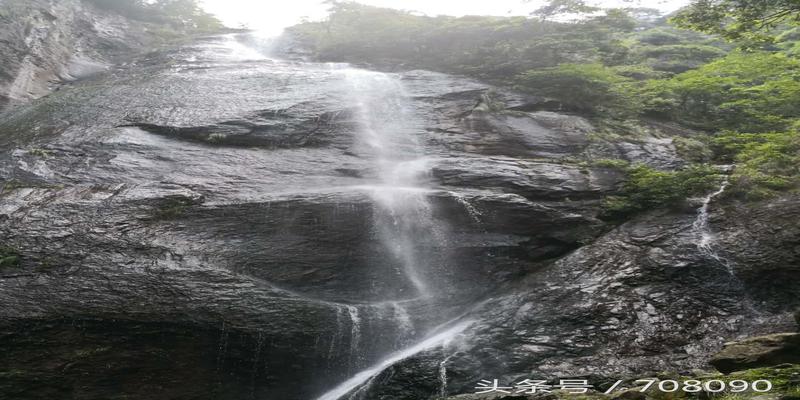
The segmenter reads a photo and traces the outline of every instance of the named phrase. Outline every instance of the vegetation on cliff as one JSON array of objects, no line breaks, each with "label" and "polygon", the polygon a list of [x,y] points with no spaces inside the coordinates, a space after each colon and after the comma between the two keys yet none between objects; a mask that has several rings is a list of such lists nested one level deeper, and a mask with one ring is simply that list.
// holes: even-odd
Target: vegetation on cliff
[{"label": "vegetation on cliff", "polygon": [[[326,21],[302,23],[288,31],[321,59],[332,61],[360,61],[386,66],[418,67],[471,76],[562,102],[565,107],[601,119],[636,119],[647,118],[672,121],[699,130],[704,134],[683,140],[715,150],[705,161],[716,163],[736,163],[731,193],[755,200],[800,187],[799,155],[800,141],[800,61],[798,57],[798,10],[793,1],[751,2],[699,0],[670,18],[645,9],[597,9],[580,0],[554,1],[534,12],[535,17],[430,17],[347,2],[332,2],[331,13]],[[646,198],[648,190],[637,179],[645,170],[639,169],[632,174],[628,190],[639,187]],[[564,22],[564,15],[573,17],[572,22]],[[677,186],[672,193],[685,193]],[[644,200],[640,207],[653,206]]]}]

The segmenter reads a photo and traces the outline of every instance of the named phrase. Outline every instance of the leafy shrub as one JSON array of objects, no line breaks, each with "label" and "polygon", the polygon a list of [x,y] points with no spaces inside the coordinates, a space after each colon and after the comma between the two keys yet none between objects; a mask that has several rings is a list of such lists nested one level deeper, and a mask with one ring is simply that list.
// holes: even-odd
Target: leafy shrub
[{"label": "leafy shrub", "polygon": [[682,41],[682,38],[677,33],[662,29],[651,29],[640,34],[637,39],[641,42],[644,43],[658,46],[676,44]]},{"label": "leafy shrub", "polygon": [[757,52],[750,53],[734,52],[723,58],[669,79],[650,82],[647,91],[649,96],[648,109],[666,112],[674,119],[697,127],[709,129],[734,129],[747,132],[764,132],[784,129],[795,118],[800,117],[800,67],[800,61],[779,53]]},{"label": "leafy shrub", "polygon": [[695,165],[679,171],[660,171],[644,165],[634,165],[627,170],[627,179],[619,195],[606,197],[604,217],[610,219],[620,218],[645,210],[674,206],[681,204],[688,198],[709,192],[720,185],[723,178],[717,169],[706,165]]},{"label": "leafy shrub", "polygon": [[741,133],[729,131],[716,136],[712,141],[721,157],[736,163],[736,168],[733,176],[734,184],[733,193],[738,194],[748,199],[756,200],[774,196],[779,191],[796,188],[800,183],[800,135],[797,131],[760,133]]},{"label": "leafy shrub", "polygon": [[591,161],[591,165],[595,167],[608,168],[618,169],[622,170],[626,170],[630,165],[628,161],[620,159],[599,159]]},{"label": "leafy shrub", "polygon": [[636,49],[636,56],[643,60],[655,70],[676,73],[681,73],[698,67],[714,59],[724,56],[726,52],[716,47],[697,44],[678,44],[676,45],[650,46],[644,46]]},{"label": "leafy shrub", "polygon": [[565,64],[552,68],[528,71],[518,78],[518,86],[524,90],[540,96],[555,98],[569,105],[584,111],[595,112],[600,110],[628,112],[636,108],[633,99],[630,95],[633,81],[618,74],[611,68],[598,64]]},{"label": "leafy shrub", "polygon": [[685,160],[697,163],[710,162],[714,155],[714,153],[708,145],[699,140],[693,138],[681,137],[680,136],[673,138],[673,144],[675,145],[677,153]]}]

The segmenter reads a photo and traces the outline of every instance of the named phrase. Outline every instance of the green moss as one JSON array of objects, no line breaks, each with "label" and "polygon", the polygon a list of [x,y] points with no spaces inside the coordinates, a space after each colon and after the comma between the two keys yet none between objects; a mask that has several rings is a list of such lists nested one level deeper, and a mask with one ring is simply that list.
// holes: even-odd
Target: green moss
[{"label": "green moss", "polygon": [[15,267],[19,266],[21,260],[19,252],[15,249],[11,247],[7,246],[0,246],[0,268],[11,267]]},{"label": "green moss", "polygon": [[43,158],[47,158],[50,156],[50,152],[47,150],[39,148],[35,148],[28,151],[29,155],[38,157]]},{"label": "green moss", "polygon": [[793,383],[800,379],[800,365],[796,364],[785,364],[780,366],[762,368],[758,368],[735,372],[726,375],[720,374],[711,375],[709,379],[717,378],[727,382],[734,380],[744,380],[750,382],[763,379],[768,380],[773,384],[774,390],[786,391],[791,390],[796,391],[798,383]]},{"label": "green moss", "polygon": [[591,161],[591,165],[595,167],[606,168],[610,168],[622,170],[626,170],[630,167],[630,162],[625,160],[619,159],[599,159]]},{"label": "green moss", "polygon": [[57,189],[63,188],[63,185],[48,184],[41,182],[37,182],[25,181],[17,179],[9,179],[0,184],[0,194],[11,192],[18,189],[27,188]]},{"label": "green moss", "polygon": [[223,142],[227,137],[227,135],[220,133],[212,133],[207,136],[206,139],[207,142],[217,144]]},{"label": "green moss", "polygon": [[174,196],[163,199],[157,206],[153,213],[153,219],[158,220],[167,220],[179,218],[185,213],[188,208],[197,203],[197,200],[182,196]]}]

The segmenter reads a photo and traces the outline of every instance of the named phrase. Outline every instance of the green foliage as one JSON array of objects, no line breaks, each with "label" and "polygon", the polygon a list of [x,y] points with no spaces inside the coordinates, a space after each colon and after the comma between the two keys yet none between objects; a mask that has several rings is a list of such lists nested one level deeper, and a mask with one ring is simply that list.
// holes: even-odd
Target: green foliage
[{"label": "green foliage", "polygon": [[716,136],[713,141],[719,155],[736,163],[736,167],[733,177],[735,183],[733,193],[737,193],[747,198],[755,200],[774,196],[780,191],[797,188],[800,184],[800,131],[757,133],[740,133],[733,131],[727,131]]},{"label": "green foliage", "polygon": [[557,17],[561,17],[569,15],[579,15],[593,13],[600,10],[598,7],[587,4],[587,2],[583,0],[550,0],[544,5],[534,11],[533,14],[543,19],[547,19]]},{"label": "green foliage", "polygon": [[707,45],[693,44],[669,44],[671,45],[649,46],[642,46],[636,49],[636,55],[646,60],[650,58],[649,64],[656,70],[678,73],[684,72],[698,67],[714,59],[725,56],[725,51],[719,48]]},{"label": "green foliage", "polygon": [[[622,124],[642,115],[669,120],[708,132],[708,137],[697,135],[673,139],[680,156],[693,163],[721,162],[736,163],[731,193],[738,191],[753,199],[796,187],[796,123],[800,118],[800,28],[791,26],[794,0],[697,0],[673,20],[699,33],[668,27],[646,10],[599,9],[582,0],[552,0],[537,12],[539,19],[519,17],[425,17],[405,12],[334,1],[327,21],[303,23],[288,30],[295,38],[325,61],[353,61],[410,68],[421,68],[467,75],[558,100],[570,109],[593,115],[604,140],[615,141],[631,129],[603,129],[601,125]],[[629,171],[631,179],[622,195],[609,199],[609,214],[621,215],[651,207],[677,204],[718,174],[699,166],[676,172],[661,172],[633,167]],[[770,27],[773,44],[758,51],[731,51],[732,46],[705,33],[720,34],[744,47],[762,37]],[[499,111],[488,97],[484,102],[489,113]],[[561,22],[566,15],[580,17],[569,23]],[[631,14],[643,14],[637,25]],[[728,133],[711,136],[720,130]]]},{"label": "green foliage", "polygon": [[663,79],[667,78],[671,75],[663,71],[657,71],[648,65],[637,64],[633,65],[623,65],[612,67],[613,69],[618,75],[638,81],[643,81],[657,79]]},{"label": "green foliage", "polygon": [[691,4],[675,16],[672,21],[679,26],[704,32],[719,35],[730,40],[737,41],[744,47],[750,47],[767,42],[775,41],[771,31],[784,24],[797,24],[800,20],[800,2],[793,0],[694,0]]},{"label": "green foliage", "polygon": [[679,205],[689,197],[707,193],[721,184],[722,176],[717,169],[706,165],[695,165],[679,171],[660,171],[644,165],[636,165],[627,169],[627,179],[619,195],[606,197],[604,218],[614,219],[627,216],[641,211]]},{"label": "green foliage", "polygon": [[714,153],[710,147],[704,142],[694,138],[691,138],[678,136],[678,137],[673,138],[673,144],[675,145],[677,153],[685,160],[696,163],[702,163],[711,161],[714,156]]},{"label": "green foliage", "polygon": [[595,167],[605,168],[609,168],[623,170],[627,170],[630,165],[629,161],[618,159],[599,159],[591,161],[591,165]]},{"label": "green foliage", "polygon": [[634,98],[630,97],[632,80],[619,74],[613,69],[606,67],[601,64],[562,64],[557,67],[530,71],[522,74],[518,80],[518,86],[523,89],[534,94],[557,99],[572,107],[591,112],[606,111],[629,111],[635,108]]},{"label": "green foliage", "polygon": [[655,46],[674,45],[683,41],[683,38],[672,30],[661,28],[653,29],[641,33],[637,38],[639,42]]},{"label": "green foliage", "polygon": [[410,66],[473,76],[493,81],[508,81],[518,74],[532,69],[553,67],[560,64],[579,63],[597,63],[622,64],[628,50],[619,37],[634,28],[635,23],[626,12],[618,10],[609,10],[605,14],[568,24],[521,17],[468,16],[459,18],[443,16],[435,17],[420,16],[401,11],[360,5],[353,3],[334,3],[327,21],[305,23],[289,28],[288,33],[315,52],[318,58],[328,61],[352,61]]},{"label": "green foliage", "polygon": [[676,120],[701,128],[713,129],[717,128],[756,132],[784,129],[792,120],[800,115],[800,61],[780,53],[758,52],[733,52],[727,56],[697,69],[678,75],[671,79],[650,82],[647,92],[649,109],[667,114]]}]

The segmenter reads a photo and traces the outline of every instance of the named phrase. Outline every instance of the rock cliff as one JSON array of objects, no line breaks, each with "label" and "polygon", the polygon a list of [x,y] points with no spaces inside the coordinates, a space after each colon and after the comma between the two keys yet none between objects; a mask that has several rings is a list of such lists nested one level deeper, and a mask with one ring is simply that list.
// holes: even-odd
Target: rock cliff
[{"label": "rock cliff", "polygon": [[[343,80],[343,66],[268,58],[244,46],[236,35],[207,37],[134,57],[120,65],[118,56],[145,43],[138,28],[116,16],[95,14],[79,2],[26,2],[25,17],[1,29],[27,33],[2,48],[4,97],[13,102],[42,97],[0,114],[0,252],[0,397],[18,399],[310,399],[385,357],[418,341],[452,317],[473,321],[452,343],[428,347],[383,369],[360,394],[365,399],[425,399],[470,392],[480,378],[587,377],[598,380],[669,370],[681,371],[708,367],[708,360],[727,340],[788,330],[796,306],[800,201],[794,195],[750,205],[722,199],[711,204],[715,249],[724,262],[697,248],[696,207],[650,211],[623,222],[601,220],[604,197],[617,192],[624,177],[619,170],[592,162],[600,158],[615,158],[670,169],[684,164],[672,143],[671,131],[654,126],[637,138],[605,140],[591,121],[577,114],[536,110],[537,99],[460,77],[425,71],[370,75],[364,81],[399,84],[425,168],[422,176],[430,217],[437,229],[415,248],[424,280],[434,288],[433,300],[418,297],[402,272],[407,260],[391,256],[376,221],[384,217],[374,202],[380,166],[364,155],[354,133],[364,127],[364,103]],[[92,79],[80,80],[46,96],[50,84],[97,73]],[[381,120],[399,126],[391,111],[381,108]]]}]

